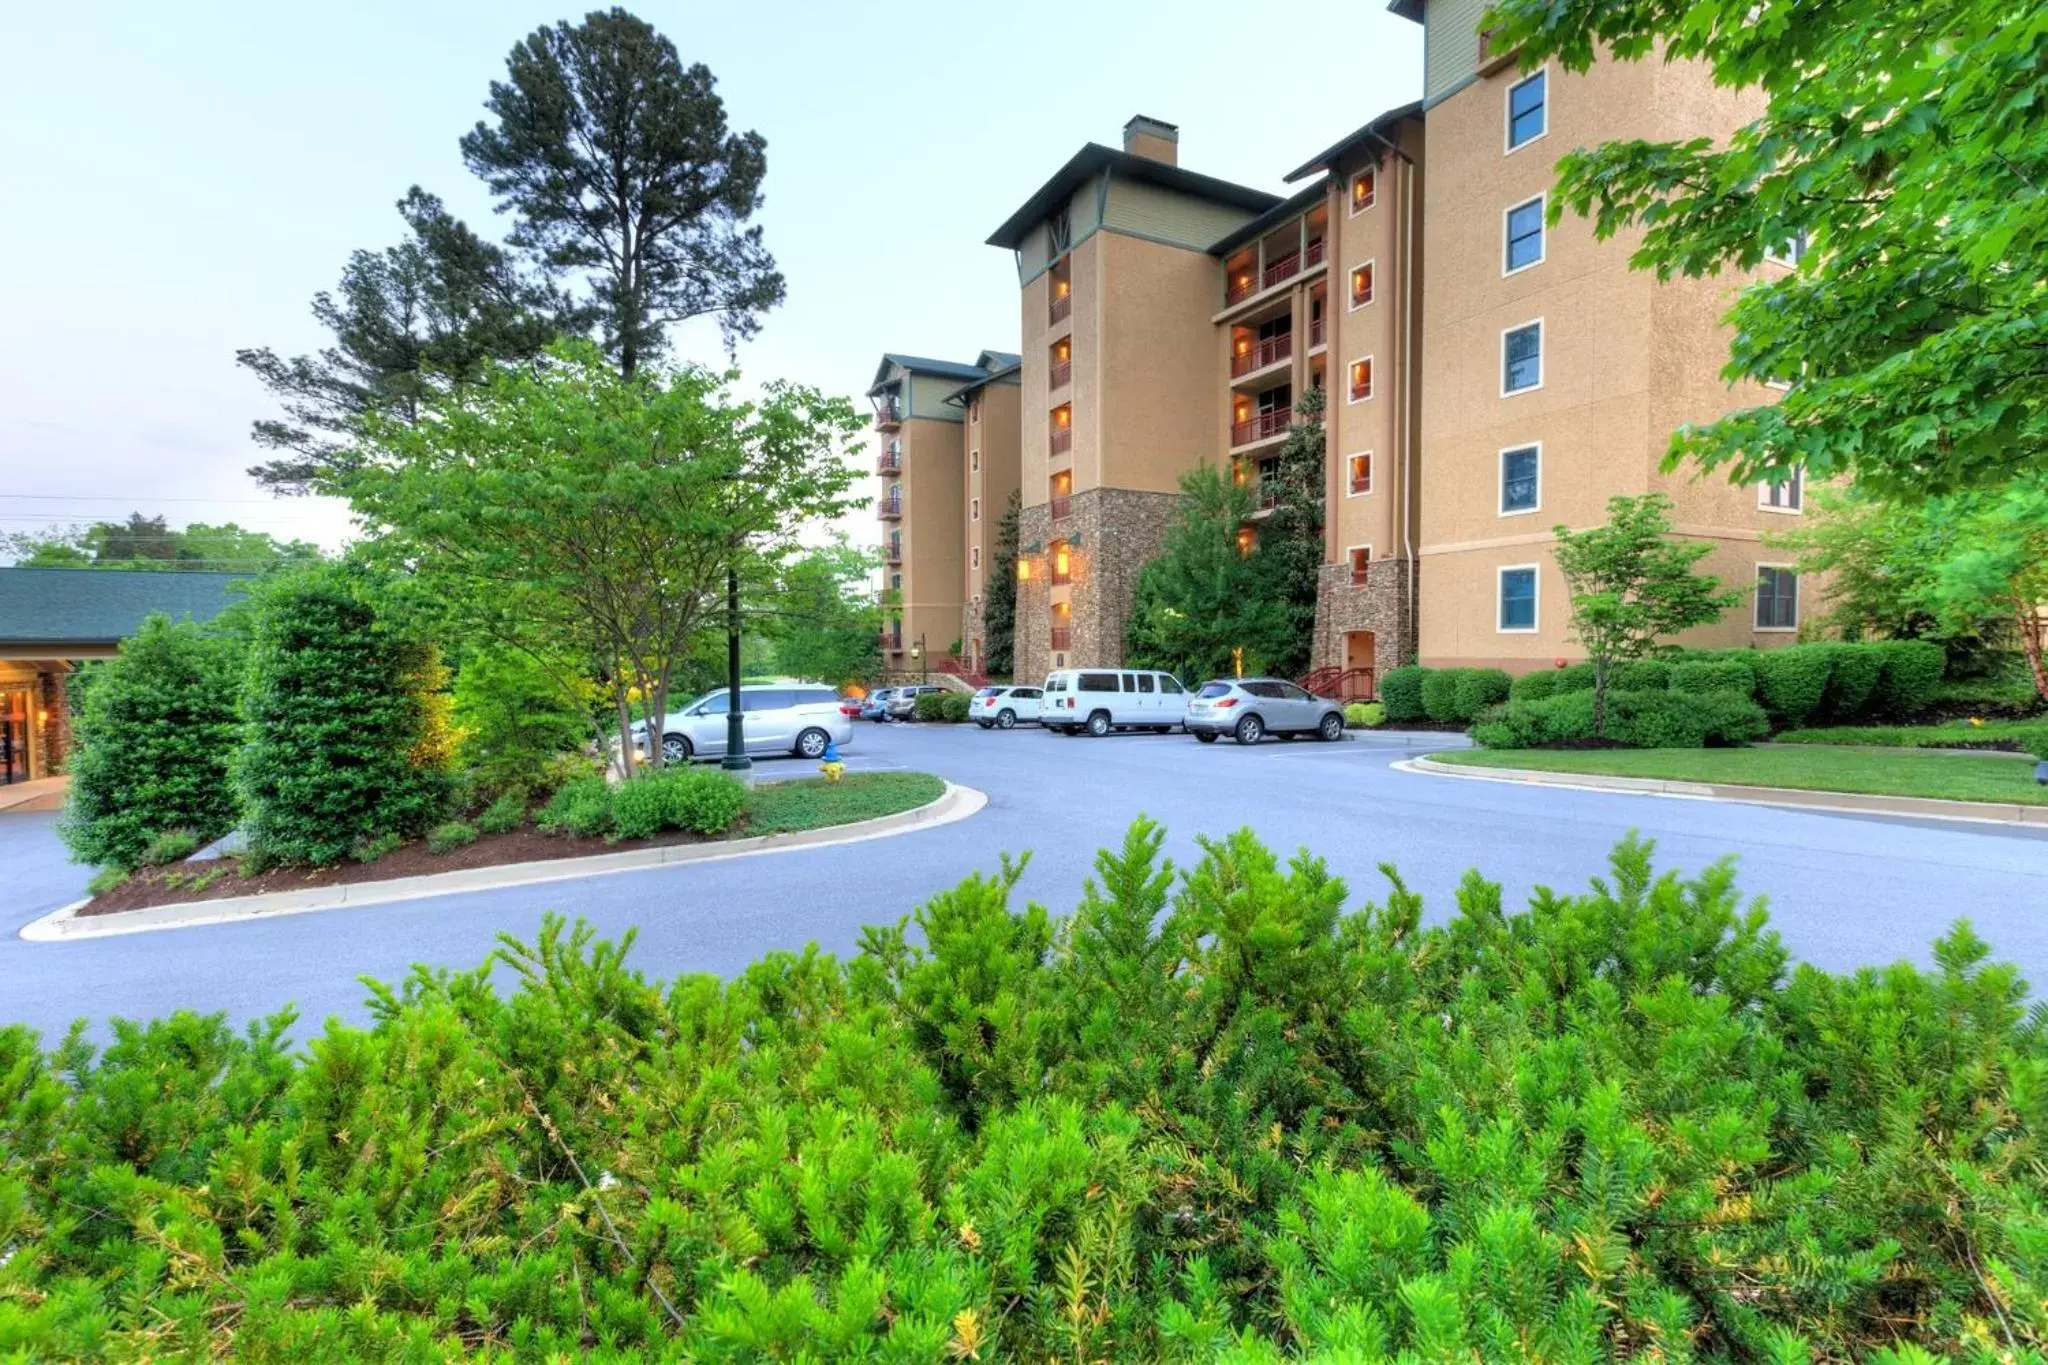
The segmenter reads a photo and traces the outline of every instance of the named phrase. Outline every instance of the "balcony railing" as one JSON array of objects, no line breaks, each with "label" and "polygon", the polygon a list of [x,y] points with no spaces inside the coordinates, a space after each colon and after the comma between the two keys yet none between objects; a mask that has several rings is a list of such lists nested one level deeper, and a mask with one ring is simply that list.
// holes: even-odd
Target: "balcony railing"
[{"label": "balcony railing", "polygon": [[1258,510],[1270,512],[1278,508],[1280,504],[1280,494],[1277,486],[1266,482],[1263,474],[1257,491],[1256,504]]},{"label": "balcony railing", "polygon": [[1368,586],[1370,577],[1370,561],[1357,560],[1352,563],[1350,570],[1350,581],[1352,586],[1359,587]]},{"label": "balcony railing", "polygon": [[1071,314],[1071,293],[1052,296],[1049,307],[1049,324],[1056,324],[1064,320]]},{"label": "balcony railing", "polygon": [[1309,329],[1310,344],[1311,348],[1323,346],[1326,341],[1326,323],[1324,319],[1318,318],[1311,321]]},{"label": "balcony railing", "polygon": [[1317,239],[1306,246],[1303,256],[1303,269],[1312,269],[1322,264],[1325,258],[1325,240]]},{"label": "balcony railing", "polygon": [[1302,267],[1300,252],[1289,252],[1265,267],[1262,277],[1262,286],[1269,288],[1297,274]]},{"label": "balcony railing", "polygon": [[1260,370],[1286,359],[1292,355],[1292,332],[1276,335],[1258,343],[1245,351],[1232,356],[1231,373],[1234,378]]},{"label": "balcony railing", "polygon": [[1068,651],[1071,647],[1071,627],[1053,627],[1050,632],[1051,640],[1051,649],[1055,651]]},{"label": "balcony railing", "polygon": [[878,504],[878,513],[881,518],[886,520],[899,519],[902,514],[902,505],[900,497],[883,497]]},{"label": "balcony railing", "polygon": [[1284,434],[1288,428],[1291,414],[1289,409],[1282,408],[1256,414],[1246,421],[1234,423],[1231,429],[1231,443],[1233,448]]},{"label": "balcony railing", "polygon": [[1052,521],[1059,521],[1066,519],[1070,512],[1071,496],[1064,494],[1054,494],[1049,501],[1049,516]]},{"label": "balcony railing", "polygon": [[901,452],[885,451],[878,456],[877,466],[878,472],[885,473],[899,471],[901,467]]},{"label": "balcony railing", "polygon": [[1247,275],[1241,282],[1234,279],[1228,280],[1226,284],[1226,305],[1233,304],[1256,291],[1256,281],[1254,277]]},{"label": "balcony railing", "polygon": [[1072,441],[1072,430],[1071,426],[1053,428],[1050,433],[1049,452],[1054,455],[1071,451]]},{"label": "balcony railing", "polygon": [[885,545],[883,552],[885,562],[892,565],[900,564],[902,560],[902,551],[900,543],[891,543]]},{"label": "balcony railing", "polygon": [[1070,361],[1062,361],[1051,365],[1048,377],[1048,389],[1057,389],[1070,383],[1072,366]]},{"label": "balcony railing", "polygon": [[899,634],[895,634],[885,631],[878,634],[878,647],[884,651],[900,653],[903,649],[903,637]]},{"label": "balcony railing", "polygon": [[900,405],[892,401],[876,403],[875,414],[876,426],[884,428],[900,425],[902,418]]}]

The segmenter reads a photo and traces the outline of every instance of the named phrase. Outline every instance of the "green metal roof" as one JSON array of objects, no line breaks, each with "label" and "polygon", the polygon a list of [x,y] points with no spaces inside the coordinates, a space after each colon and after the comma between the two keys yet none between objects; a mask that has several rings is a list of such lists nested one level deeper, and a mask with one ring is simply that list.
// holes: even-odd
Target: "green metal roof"
[{"label": "green metal roof", "polygon": [[[1331,170],[1339,159],[1346,156],[1360,144],[1370,141],[1382,149],[1393,149],[1387,132],[1404,119],[1423,117],[1423,101],[1414,101],[1388,110],[1330,146],[1291,172],[1284,179],[1289,184],[1312,174]],[[1415,18],[1420,12],[1418,3],[1415,15],[1405,14],[1397,0],[1389,9],[1406,17]],[[1375,151],[1375,161],[1380,160],[1379,154]]]},{"label": "green metal roof", "polygon": [[1071,197],[1075,190],[1105,168],[1120,177],[1151,184],[1258,213],[1279,202],[1280,196],[1186,170],[1151,158],[1089,142],[1070,159],[987,239],[987,245],[1017,249],[1031,230]]},{"label": "green metal roof", "polygon": [[107,646],[133,635],[144,619],[154,611],[204,622],[218,615],[235,599],[231,586],[252,576],[240,573],[51,568],[0,568],[0,645],[34,644]]}]

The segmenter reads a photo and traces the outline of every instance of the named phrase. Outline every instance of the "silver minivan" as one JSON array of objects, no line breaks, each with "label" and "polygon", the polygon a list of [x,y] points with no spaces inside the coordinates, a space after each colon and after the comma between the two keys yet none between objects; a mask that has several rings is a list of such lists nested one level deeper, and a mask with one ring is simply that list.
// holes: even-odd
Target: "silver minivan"
[{"label": "silver minivan", "polygon": [[1172,674],[1157,670],[1105,669],[1059,669],[1049,675],[1044,686],[1040,712],[1041,726],[1058,733],[1075,734],[1084,731],[1097,738],[1116,730],[1146,730],[1164,733],[1182,727],[1187,715],[1188,692]]},{"label": "silver minivan", "polygon": [[[790,754],[809,759],[821,758],[829,743],[847,747],[853,736],[852,720],[841,709],[837,690],[826,684],[793,682],[743,685],[740,689],[745,750],[750,754]],[[672,764],[725,755],[730,692],[720,688],[667,715],[661,737],[664,764]],[[644,722],[635,726],[636,742],[645,747]]]}]

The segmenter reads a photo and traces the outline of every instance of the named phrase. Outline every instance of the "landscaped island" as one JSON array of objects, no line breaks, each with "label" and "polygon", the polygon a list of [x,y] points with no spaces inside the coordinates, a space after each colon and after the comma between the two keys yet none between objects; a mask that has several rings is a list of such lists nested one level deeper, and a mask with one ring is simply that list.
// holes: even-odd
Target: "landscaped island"
[{"label": "landscaped island", "polygon": [[1466,767],[1603,775],[1961,801],[2048,805],[2048,788],[2035,782],[2033,762],[2012,757],[1919,751],[1904,748],[1883,751],[1813,745],[1771,745],[1740,748],[1688,749],[1472,750],[1431,755],[1434,760]]},{"label": "landscaped island", "polygon": [[374,993],[372,1028],[330,1023],[300,1051],[283,1043],[290,1015],[236,1033],[217,1015],[118,1027],[104,1052],[0,1027],[0,1355],[36,1360],[101,1358],[1034,1361],[1518,1360],[1883,1361],[2032,1359],[2048,1342],[2048,1217],[2040,1202],[2048,1043],[2021,981],[1962,926],[1935,945],[1936,969],[1900,965],[1844,977],[1796,967],[1724,864],[1682,879],[1631,840],[1582,894],[1539,893],[1517,914],[1475,872],[1445,920],[1396,883],[1362,906],[1307,853],[1284,863],[1245,833],[1210,841],[1179,875],[1161,859],[1162,831],[1142,823],[1106,854],[1067,922],[1011,901],[1019,864],[938,892],[907,921],[865,930],[856,956],[774,952],[735,977],[645,981],[624,950],[552,920],[532,944],[505,940],[491,974],[421,972]]}]

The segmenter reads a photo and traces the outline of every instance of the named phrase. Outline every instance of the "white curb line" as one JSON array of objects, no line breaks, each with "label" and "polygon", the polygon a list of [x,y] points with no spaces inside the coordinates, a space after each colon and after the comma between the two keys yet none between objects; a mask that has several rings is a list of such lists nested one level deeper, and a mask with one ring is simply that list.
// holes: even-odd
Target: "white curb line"
[{"label": "white curb line", "polygon": [[1878,815],[1992,825],[2048,828],[2048,807],[2008,803],[1978,803],[1907,797],[1590,774],[1554,774],[1548,770],[1498,769],[1436,762],[1424,756],[1390,764],[1393,769],[1426,775],[1532,786],[1780,807],[1839,814]]},{"label": "white curb line", "polygon": [[939,798],[911,810],[852,824],[709,843],[653,847],[606,854],[499,865],[409,877],[159,906],[98,916],[78,916],[90,897],[68,904],[25,925],[19,936],[29,942],[62,942],[227,923],[589,877],[690,863],[715,861],[861,842],[915,832],[967,819],[986,807],[986,793],[948,782]]}]

